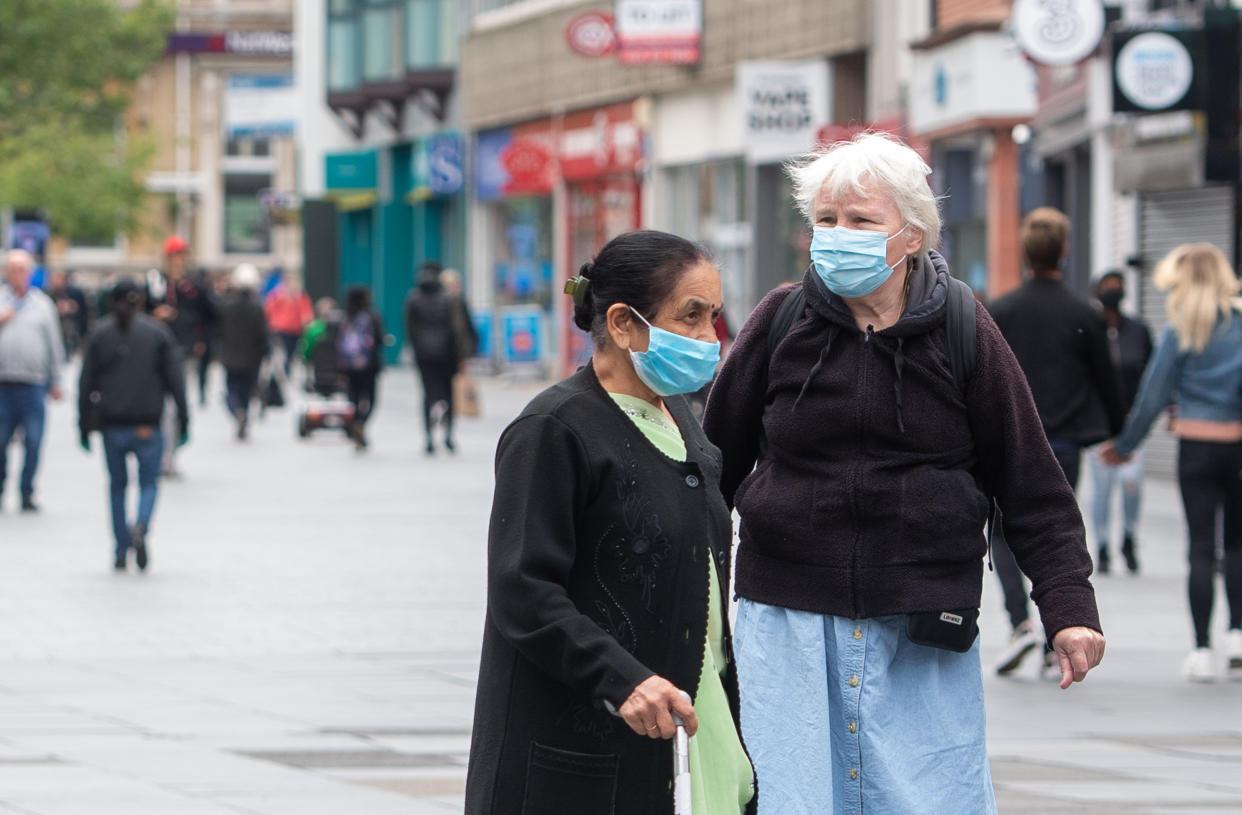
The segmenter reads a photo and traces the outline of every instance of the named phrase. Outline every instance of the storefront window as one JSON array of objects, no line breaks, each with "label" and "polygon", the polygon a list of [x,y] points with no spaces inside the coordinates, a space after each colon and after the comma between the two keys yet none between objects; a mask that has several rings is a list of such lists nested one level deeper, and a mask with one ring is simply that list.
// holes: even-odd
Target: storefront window
[{"label": "storefront window", "polygon": [[258,197],[259,191],[271,187],[272,177],[267,174],[229,174],[224,177],[224,253],[229,254],[262,254],[270,251],[270,232]]},{"label": "storefront window", "polygon": [[406,0],[405,27],[405,66],[412,71],[454,65],[458,59],[460,34],[456,0]]},{"label": "storefront window", "polygon": [[730,327],[736,331],[752,304],[747,299],[746,251],[750,244],[752,231],[746,216],[745,183],[745,166],[741,159],[727,159],[672,168],[666,171],[667,195],[664,222],[670,231],[702,243],[711,251],[721,272]]},{"label": "storefront window", "polygon": [[495,301],[498,306],[521,305],[537,305],[549,312],[552,306],[552,201],[549,196],[509,198],[496,204],[500,232],[494,248]]},{"label": "storefront window", "polygon": [[328,8],[326,70],[326,78],[329,91],[349,90],[357,87],[361,80],[361,66],[359,40],[359,16],[356,0],[333,0]]},{"label": "storefront window", "polygon": [[807,220],[798,209],[793,198],[793,185],[783,167],[777,164],[759,166],[756,170],[757,188],[757,209],[755,215],[756,264],[755,285],[749,306],[753,307],[764,294],[783,283],[800,280],[809,263],[811,228]]},{"label": "storefront window", "polygon": [[394,0],[368,0],[368,4],[363,13],[363,78],[368,81],[384,81],[398,78],[402,74],[400,8]]}]

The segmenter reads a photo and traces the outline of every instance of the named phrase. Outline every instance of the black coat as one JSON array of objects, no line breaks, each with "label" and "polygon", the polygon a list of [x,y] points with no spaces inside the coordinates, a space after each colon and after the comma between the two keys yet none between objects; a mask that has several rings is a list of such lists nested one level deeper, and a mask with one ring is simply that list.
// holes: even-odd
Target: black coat
[{"label": "black coat", "polygon": [[[708,556],[715,559],[722,582],[722,597],[727,597],[731,517],[719,490],[719,451],[707,441],[683,398],[666,400],[686,443],[688,462],[674,462],[660,453],[603,390],[590,365],[536,397],[502,435],[496,456],[496,489],[490,524],[488,600],[466,794],[468,815],[662,815],[672,812],[672,743],[640,736],[604,708],[605,701],[619,708],[639,683],[655,673],[695,696],[702,665],[707,622]],[[726,633],[729,673],[725,685],[737,711],[731,644]]]},{"label": "black coat", "polygon": [[808,306],[770,351],[768,329],[788,290],[770,292],[749,317],[718,376],[703,417],[707,435],[723,452],[722,491],[741,516],[736,578],[738,595],[765,604],[854,618],[979,606],[986,545],[983,531],[992,495],[1005,513],[1006,535],[1021,568],[1030,578],[1048,638],[1066,626],[1100,627],[1082,521],[1075,497],[1043,434],[1027,384],[1006,342],[981,305],[976,304],[976,363],[964,394],[950,371],[945,330],[950,269],[939,254],[928,251],[911,272],[907,308],[897,323],[880,331],[861,331],[843,299],[829,293],[812,268],[803,279]]},{"label": "black coat", "polygon": [[227,370],[258,372],[269,350],[268,332],[266,319],[262,306],[251,291],[232,293],[219,309],[221,337],[220,362]]},{"label": "black coat", "polygon": [[182,361],[173,333],[165,324],[144,314],[136,314],[127,330],[122,331],[114,316],[104,317],[90,335],[85,348],[79,383],[79,427],[82,437],[96,429],[150,425],[159,426],[167,395],[174,399],[180,428],[188,428],[188,418]]}]

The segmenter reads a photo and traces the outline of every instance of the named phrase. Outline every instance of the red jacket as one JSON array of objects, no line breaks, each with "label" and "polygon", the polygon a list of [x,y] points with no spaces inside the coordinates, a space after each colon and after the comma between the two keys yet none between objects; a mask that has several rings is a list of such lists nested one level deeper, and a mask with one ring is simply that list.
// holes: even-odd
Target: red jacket
[{"label": "red jacket", "polygon": [[304,291],[295,296],[290,296],[287,290],[282,286],[270,293],[264,302],[264,310],[270,329],[275,333],[300,335],[304,328],[313,320],[313,308],[309,297]]}]

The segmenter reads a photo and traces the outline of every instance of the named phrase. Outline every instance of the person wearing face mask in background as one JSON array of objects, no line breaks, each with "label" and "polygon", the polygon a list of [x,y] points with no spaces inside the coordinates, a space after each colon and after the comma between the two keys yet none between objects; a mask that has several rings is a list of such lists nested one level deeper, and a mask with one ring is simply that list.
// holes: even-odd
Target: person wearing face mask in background
[{"label": "person wearing face mask in background", "polygon": [[721,278],[704,249],[675,235],[645,230],[614,237],[565,287],[574,299],[574,323],[592,336],[593,354],[586,367],[536,397],[503,433],[496,454],[496,490],[489,533],[488,600],[466,792],[467,815],[644,815],[673,812],[673,715],[681,717],[690,736],[693,812],[716,815],[754,811],[753,772],[736,729],[736,689],[728,629],[730,515],[719,490],[719,451],[705,438],[684,397],[710,381],[720,354],[713,323],[722,308]]},{"label": "person wearing face mask in background", "polygon": [[[1141,447],[1127,463],[1115,468],[1104,462],[1099,449],[1095,450],[1086,458],[1093,487],[1091,506],[1092,519],[1098,548],[1097,569],[1102,574],[1109,574],[1111,567],[1110,546],[1111,506],[1114,493],[1120,484],[1123,513],[1123,534],[1120,552],[1130,573],[1137,574],[1140,568],[1137,553],[1137,531],[1142,495],[1144,461]],[[1128,414],[1134,403],[1145,368],[1154,348],[1149,328],[1141,319],[1123,314],[1119,308],[1125,297],[1125,278],[1120,270],[1110,270],[1101,275],[1095,283],[1094,292],[1107,328],[1110,355],[1120,377],[1123,410]]]},{"label": "person wearing face mask in background", "polygon": [[[996,813],[986,748],[982,678],[975,625],[982,589],[990,495],[1014,525],[1011,547],[1028,575],[1061,664],[1063,689],[1084,678],[1104,652],[1080,512],[1049,447],[1020,367],[995,325],[935,250],[941,221],[927,177],[931,171],[915,151],[889,137],[867,134],[833,146],[791,170],[798,203],[812,225],[811,262],[799,286],[778,288],[763,299],[740,332],[709,397],[704,419],[706,435],[723,453],[722,493],[741,518],[735,589],[740,598],[735,629],[743,738],[757,770],[760,815],[823,815],[864,811],[912,815]],[[976,336],[973,371],[964,383],[953,373],[948,319],[971,312]],[[803,296],[803,306],[784,329],[773,328],[784,301]]]}]

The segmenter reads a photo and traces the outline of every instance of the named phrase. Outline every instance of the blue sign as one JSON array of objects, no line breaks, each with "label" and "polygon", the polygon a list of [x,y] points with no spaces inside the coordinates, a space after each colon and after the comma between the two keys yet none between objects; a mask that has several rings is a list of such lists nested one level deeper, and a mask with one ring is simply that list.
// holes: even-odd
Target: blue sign
[{"label": "blue sign", "polygon": [[487,358],[491,357],[493,347],[492,336],[493,321],[491,310],[474,310],[471,315],[478,339],[476,351],[476,356]]},{"label": "blue sign", "polygon": [[511,363],[527,363],[541,361],[541,334],[542,312],[538,306],[505,308],[502,313],[502,331],[504,359]]},{"label": "blue sign", "polygon": [[462,140],[457,134],[445,133],[431,136],[426,140],[426,147],[428,166],[428,184],[433,194],[441,196],[455,195],[461,191],[464,185],[464,175],[462,157]]}]

